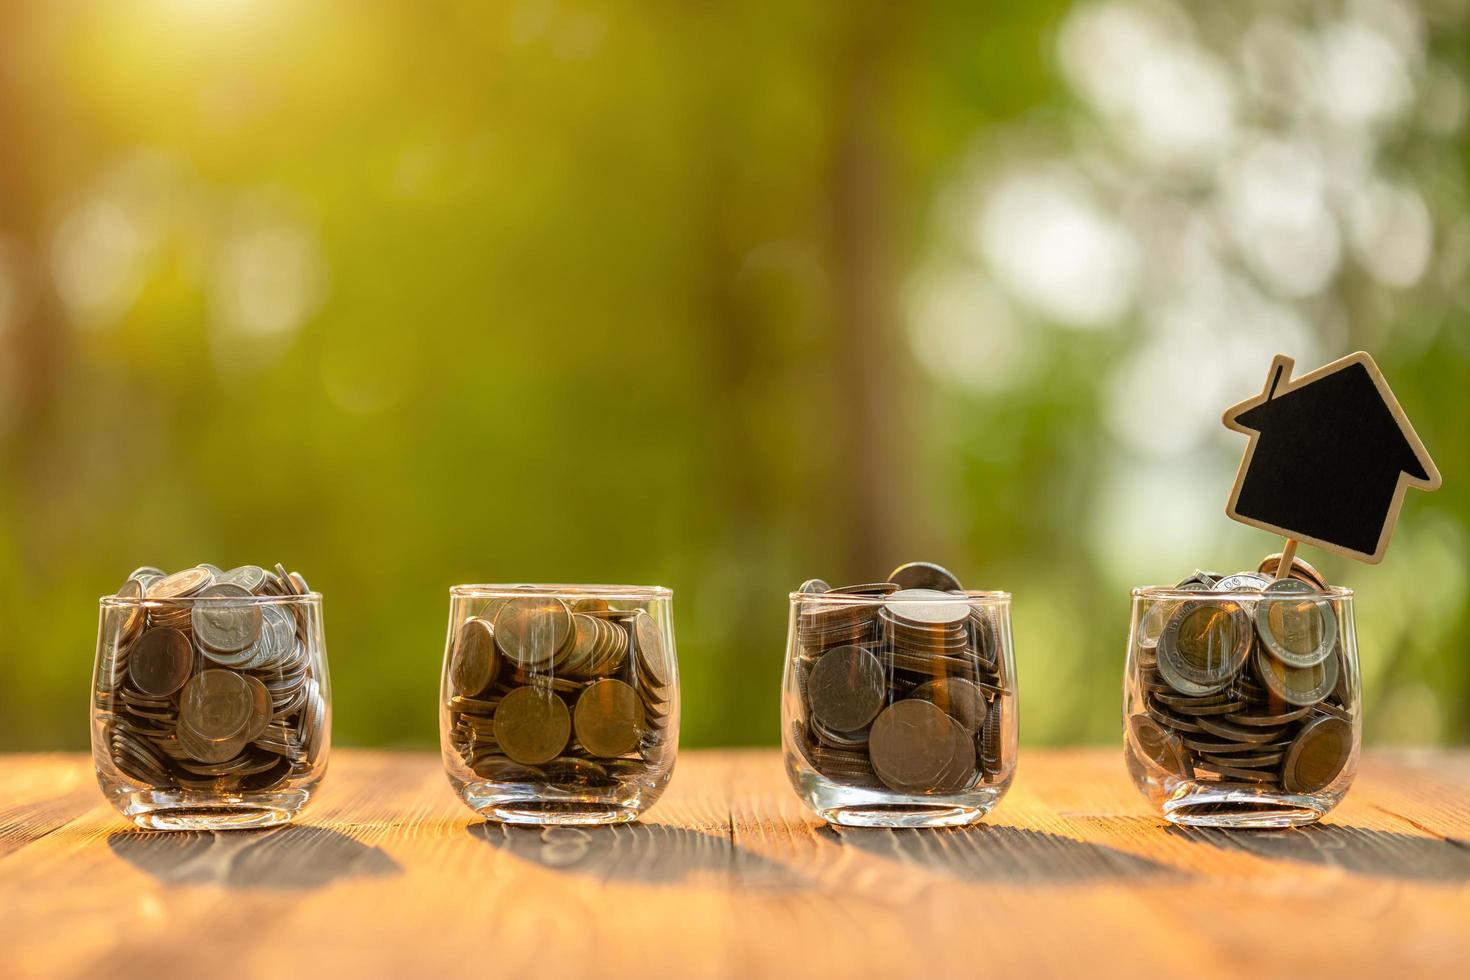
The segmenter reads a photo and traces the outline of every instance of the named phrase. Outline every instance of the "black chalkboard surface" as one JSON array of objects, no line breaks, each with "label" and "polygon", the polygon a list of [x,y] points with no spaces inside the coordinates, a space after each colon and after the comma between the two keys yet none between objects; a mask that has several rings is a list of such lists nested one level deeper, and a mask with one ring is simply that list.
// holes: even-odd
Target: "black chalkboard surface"
[{"label": "black chalkboard surface", "polygon": [[1293,359],[1280,354],[1273,360],[1262,394],[1227,409],[1223,424],[1250,437],[1226,510],[1235,520],[1365,562],[1376,563],[1383,559],[1408,486],[1432,491],[1441,485],[1439,472],[1370,355],[1360,351],[1292,380]]}]

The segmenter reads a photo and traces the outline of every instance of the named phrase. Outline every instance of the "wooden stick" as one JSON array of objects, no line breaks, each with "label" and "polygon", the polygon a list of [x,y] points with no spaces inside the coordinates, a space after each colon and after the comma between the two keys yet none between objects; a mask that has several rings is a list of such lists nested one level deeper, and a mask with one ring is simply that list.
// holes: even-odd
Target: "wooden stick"
[{"label": "wooden stick", "polygon": [[1289,577],[1299,544],[1298,540],[1294,538],[1286,538],[1285,545],[1277,566],[1277,578]]}]

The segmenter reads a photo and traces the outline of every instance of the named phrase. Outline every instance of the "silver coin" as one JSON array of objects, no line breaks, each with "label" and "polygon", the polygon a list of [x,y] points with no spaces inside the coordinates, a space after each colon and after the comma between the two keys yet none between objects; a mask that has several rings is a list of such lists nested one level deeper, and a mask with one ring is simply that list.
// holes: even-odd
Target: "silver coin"
[{"label": "silver coin", "polygon": [[1277,659],[1289,667],[1301,669],[1312,667],[1329,658],[1337,643],[1337,618],[1329,600],[1310,584],[1297,579],[1280,579],[1271,583],[1262,593],[1262,600],[1256,603],[1254,614],[1256,630],[1265,648]]},{"label": "silver coin", "polygon": [[212,651],[229,654],[237,653],[250,647],[260,634],[262,622],[261,608],[253,602],[234,603],[220,600],[252,598],[251,592],[243,586],[231,584],[216,584],[200,593],[192,609],[192,624],[194,637],[207,655]]},{"label": "silver coin", "polygon": [[267,582],[267,573],[260,566],[246,565],[234,568],[216,577],[216,584],[228,584],[240,586],[253,594],[258,593]]},{"label": "silver coin", "polygon": [[1268,576],[1255,572],[1240,572],[1218,579],[1211,588],[1212,592],[1262,591],[1274,581]]},{"label": "silver coin", "polygon": [[972,610],[968,603],[957,601],[950,593],[927,589],[907,589],[894,592],[883,600],[883,609],[896,623],[920,626],[953,626],[964,625]]}]

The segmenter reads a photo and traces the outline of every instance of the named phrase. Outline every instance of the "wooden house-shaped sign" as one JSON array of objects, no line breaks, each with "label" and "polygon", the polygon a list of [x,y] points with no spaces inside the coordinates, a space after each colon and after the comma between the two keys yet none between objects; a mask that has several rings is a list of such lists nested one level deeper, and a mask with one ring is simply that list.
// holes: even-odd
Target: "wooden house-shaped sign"
[{"label": "wooden house-shaped sign", "polygon": [[1223,419],[1225,426],[1251,436],[1226,511],[1232,519],[1369,563],[1381,562],[1408,487],[1437,490],[1442,478],[1370,355],[1360,351],[1292,380],[1293,359],[1279,355],[1273,361],[1262,394],[1228,408]]}]

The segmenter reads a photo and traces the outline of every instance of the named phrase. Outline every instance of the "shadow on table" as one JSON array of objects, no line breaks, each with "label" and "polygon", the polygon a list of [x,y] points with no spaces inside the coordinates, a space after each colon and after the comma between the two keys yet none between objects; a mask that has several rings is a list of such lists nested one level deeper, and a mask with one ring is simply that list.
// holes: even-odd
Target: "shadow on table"
[{"label": "shadow on table", "polygon": [[1339,869],[1358,874],[1418,880],[1470,881],[1470,841],[1417,836],[1338,824],[1319,824],[1294,829],[1274,830],[1234,830],[1214,828],[1170,827],[1167,832],[1186,840],[1202,842],[1224,849],[1246,853],[1265,859],[1291,861]]},{"label": "shadow on table", "polygon": [[607,826],[534,828],[488,822],[467,827],[469,835],[504,853],[551,870],[611,880],[634,881],[647,884],[679,884],[701,875],[723,876],[738,887],[769,889],[791,889],[803,887],[807,882],[790,868],[735,845],[728,837],[660,824],[633,823]]},{"label": "shadow on table", "polygon": [[979,825],[946,829],[891,829],[824,826],[816,831],[819,837],[903,864],[917,865],[976,882],[1047,885],[1183,875],[1178,869],[1101,844],[1087,842],[1046,832],[1005,826]]},{"label": "shadow on table", "polygon": [[387,876],[401,873],[401,867],[386,852],[331,829],[308,826],[286,826],[272,829],[217,832],[176,832],[118,831],[108,836],[108,845],[116,855],[167,884],[214,884],[232,888],[313,889],[346,878]]}]

